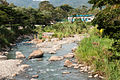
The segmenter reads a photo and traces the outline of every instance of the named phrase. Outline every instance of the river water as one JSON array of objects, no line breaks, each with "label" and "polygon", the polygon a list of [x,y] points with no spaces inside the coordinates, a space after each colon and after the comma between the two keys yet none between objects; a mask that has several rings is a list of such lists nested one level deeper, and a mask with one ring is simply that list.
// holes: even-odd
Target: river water
[{"label": "river water", "polygon": [[[58,50],[56,54],[49,54],[45,53],[43,58],[31,59],[30,60],[26,59],[23,60],[23,63],[30,65],[30,68],[25,71],[27,72],[23,72],[15,77],[13,78],[16,80],[30,80],[32,77],[32,75],[38,75],[40,76],[36,79],[41,80],[97,80],[99,79],[92,78],[88,78],[88,74],[86,73],[82,73],[78,70],[80,69],[68,68],[64,67],[64,63],[65,59],[60,61],[54,61],[52,62],[47,60],[52,56],[54,55],[58,56],[62,56],[68,53],[70,53],[72,48],[78,45],[75,43],[71,43],[69,44],[65,44],[61,46],[63,47],[59,50]],[[28,40],[27,39],[19,43],[16,43],[18,44],[14,47],[12,49],[9,53],[9,56],[8,54],[9,59],[15,59],[15,52],[18,51],[22,52],[27,58],[31,52],[32,54],[32,51],[37,49],[34,44],[28,43],[23,43]],[[69,74],[61,74],[64,72],[72,72]]]}]

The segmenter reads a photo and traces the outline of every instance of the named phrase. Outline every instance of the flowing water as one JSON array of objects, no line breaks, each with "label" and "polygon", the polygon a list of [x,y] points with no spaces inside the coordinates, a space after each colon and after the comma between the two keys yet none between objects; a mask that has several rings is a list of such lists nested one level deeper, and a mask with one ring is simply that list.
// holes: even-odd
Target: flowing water
[{"label": "flowing water", "polygon": [[[56,54],[49,54],[45,53],[43,58],[33,59],[29,59],[31,60],[24,59],[23,63],[30,65],[30,68],[26,70],[27,71],[20,74],[15,77],[16,80],[30,80],[32,77],[32,75],[39,75],[39,78],[36,79],[40,80],[99,80],[97,79],[88,78],[88,74],[86,73],[82,73],[78,70],[80,69],[67,68],[63,66],[64,64],[65,59],[60,61],[54,61],[52,62],[47,60],[52,56],[54,55],[61,56],[62,56],[68,53],[70,53],[72,48],[78,45],[75,43],[71,43],[69,44],[65,44],[61,46],[63,47],[59,50],[58,50]],[[16,43],[18,44],[14,47],[12,49],[9,53],[8,57],[10,58],[8,59],[15,59],[15,52],[18,51],[22,52],[27,58],[32,51],[37,49],[34,44],[27,43],[23,43],[27,40],[25,40],[19,43]],[[62,74],[62,72],[72,72],[69,74]]]}]

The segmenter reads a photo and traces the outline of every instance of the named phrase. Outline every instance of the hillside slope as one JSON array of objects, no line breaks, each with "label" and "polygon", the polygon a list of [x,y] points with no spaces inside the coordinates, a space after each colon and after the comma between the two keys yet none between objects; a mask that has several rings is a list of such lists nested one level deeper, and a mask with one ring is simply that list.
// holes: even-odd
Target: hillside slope
[{"label": "hillside slope", "polygon": [[[87,0],[50,0],[51,3],[55,6],[59,6],[63,4],[68,4],[72,6],[73,7],[78,7],[82,5],[85,5],[90,6],[87,2],[89,1]],[[39,8],[38,7],[40,1],[26,0],[7,0],[7,2],[12,3],[13,3],[18,6],[27,7]]]}]

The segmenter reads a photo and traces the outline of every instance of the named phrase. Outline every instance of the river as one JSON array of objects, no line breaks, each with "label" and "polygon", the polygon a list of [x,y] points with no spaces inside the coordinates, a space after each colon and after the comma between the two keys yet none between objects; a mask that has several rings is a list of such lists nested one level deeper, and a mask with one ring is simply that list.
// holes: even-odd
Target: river
[{"label": "river", "polygon": [[[24,58],[23,63],[30,65],[30,69],[29,67],[25,72],[23,72],[15,77],[13,78],[16,80],[30,80],[32,77],[32,75],[39,75],[38,80],[97,80],[99,79],[92,78],[88,78],[88,74],[87,73],[83,73],[78,69],[64,67],[64,63],[65,59],[60,61],[54,61],[52,62],[47,60],[53,55],[62,56],[68,53],[70,53],[72,48],[78,45],[75,43],[71,43],[69,44],[63,44],[61,49],[56,52],[56,54],[51,54],[45,53],[43,58],[29,59],[31,60],[25,59]],[[26,39],[21,42],[16,44],[16,46],[12,48],[12,49],[9,53],[8,58],[11,59],[15,59],[15,52],[18,51],[22,52],[27,58],[31,52],[32,54],[32,51],[37,49],[35,45],[31,43],[23,43],[28,40]],[[61,74],[64,72],[71,72],[68,74]],[[72,58],[71,60],[73,60]]]}]

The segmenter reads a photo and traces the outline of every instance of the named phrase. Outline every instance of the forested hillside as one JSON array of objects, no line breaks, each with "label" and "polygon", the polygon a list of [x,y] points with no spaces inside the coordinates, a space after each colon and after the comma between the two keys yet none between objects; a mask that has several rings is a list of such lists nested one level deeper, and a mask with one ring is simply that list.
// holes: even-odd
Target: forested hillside
[{"label": "forested hillside", "polygon": [[[82,5],[85,5],[90,6],[90,4],[86,3],[89,1],[87,0],[50,0],[50,4],[51,3],[55,6],[59,6],[63,4],[68,4],[72,6],[73,7],[78,7]],[[28,0],[6,0],[10,3],[13,3],[18,6],[20,6],[24,7],[22,6],[26,7],[30,7],[30,6],[34,8],[38,8],[38,7],[39,2],[38,1]]]}]

